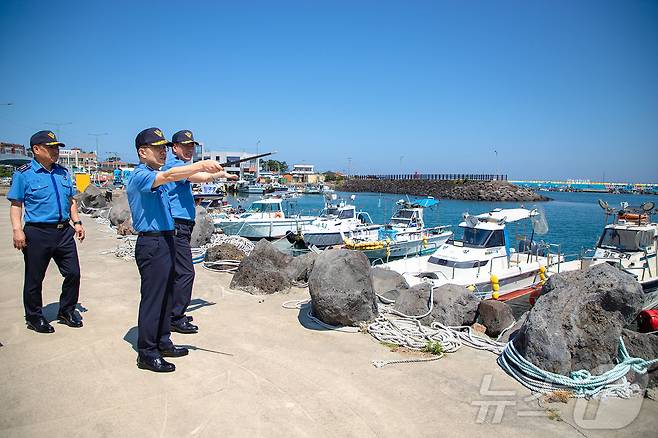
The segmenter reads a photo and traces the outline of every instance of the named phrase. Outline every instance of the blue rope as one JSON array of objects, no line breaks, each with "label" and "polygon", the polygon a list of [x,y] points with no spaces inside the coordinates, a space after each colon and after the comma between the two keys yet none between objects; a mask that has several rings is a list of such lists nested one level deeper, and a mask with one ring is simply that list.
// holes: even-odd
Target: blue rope
[{"label": "blue rope", "polygon": [[625,381],[626,374],[631,370],[639,374],[645,374],[651,365],[658,363],[658,359],[648,360],[631,357],[621,337],[618,349],[619,362],[614,368],[600,375],[593,375],[587,370],[573,371],[567,376],[543,370],[530,362],[521,355],[511,340],[505,347],[498,359],[498,364],[511,376],[531,390],[544,393],[560,390],[572,391],[575,397],[592,397],[604,390],[609,390],[612,394],[622,397],[629,397],[629,383]]}]

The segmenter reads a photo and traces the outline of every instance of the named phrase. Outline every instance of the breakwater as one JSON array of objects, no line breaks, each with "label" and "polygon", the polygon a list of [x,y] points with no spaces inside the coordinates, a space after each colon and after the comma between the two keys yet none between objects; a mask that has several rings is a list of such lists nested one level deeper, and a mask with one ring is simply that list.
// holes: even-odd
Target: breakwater
[{"label": "breakwater", "polygon": [[413,179],[397,180],[373,178],[364,178],[354,179],[350,178],[336,187],[339,191],[351,192],[392,193],[417,196],[431,196],[442,199],[500,202],[523,202],[546,201],[550,199],[537,193],[531,189],[518,186],[503,180],[486,181],[468,180],[443,180]]}]

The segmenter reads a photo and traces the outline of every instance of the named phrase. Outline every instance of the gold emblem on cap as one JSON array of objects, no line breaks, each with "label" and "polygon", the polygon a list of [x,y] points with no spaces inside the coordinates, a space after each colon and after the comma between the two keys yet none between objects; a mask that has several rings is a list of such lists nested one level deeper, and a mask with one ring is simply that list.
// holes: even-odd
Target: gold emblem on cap
[{"label": "gold emblem on cap", "polygon": [[163,135],[162,131],[159,130],[159,129],[155,129],[157,130],[154,130],[154,132],[157,136],[162,137],[163,137]]},{"label": "gold emblem on cap", "polygon": [[188,131],[187,130],[184,134],[189,138],[192,138],[192,133]]},{"label": "gold emblem on cap", "polygon": [[55,139],[55,134],[51,132],[47,132],[49,133],[47,134],[50,138]]}]

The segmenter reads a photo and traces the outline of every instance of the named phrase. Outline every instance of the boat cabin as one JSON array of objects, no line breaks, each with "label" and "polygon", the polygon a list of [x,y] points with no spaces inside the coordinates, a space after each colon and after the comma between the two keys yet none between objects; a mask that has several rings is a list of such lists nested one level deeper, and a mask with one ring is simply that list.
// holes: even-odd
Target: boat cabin
[{"label": "boat cabin", "polygon": [[631,207],[624,202],[618,210],[612,209],[605,204],[601,205],[606,211],[606,219],[610,216],[614,218],[611,224],[607,223],[597,243],[595,257],[606,258],[623,256],[623,253],[643,252],[655,253],[658,236],[658,224],[652,223],[651,218],[655,204],[650,201],[638,207]]},{"label": "boat cabin", "polygon": [[284,211],[282,207],[282,200],[279,198],[268,198],[253,202],[249,208],[239,217],[244,218],[256,215],[259,215],[264,218],[270,217],[277,218],[285,218]]},{"label": "boat cabin", "polygon": [[[525,233],[525,224],[521,224],[538,214],[537,210],[519,209],[495,209],[490,212],[477,215],[464,214],[464,219],[459,225],[461,235],[449,240],[430,257],[429,263],[458,268],[477,268],[488,265],[493,259],[504,259],[505,263],[509,264],[510,256],[514,253],[518,254],[534,250],[535,256],[538,251],[537,246],[528,240]],[[518,248],[514,248],[509,238],[506,226],[515,223],[514,239],[519,241]]]}]

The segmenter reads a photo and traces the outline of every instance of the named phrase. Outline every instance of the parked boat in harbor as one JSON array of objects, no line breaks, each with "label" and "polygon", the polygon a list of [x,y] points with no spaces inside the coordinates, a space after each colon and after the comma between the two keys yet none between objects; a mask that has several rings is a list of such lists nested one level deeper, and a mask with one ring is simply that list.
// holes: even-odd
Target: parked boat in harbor
[{"label": "parked boat in harbor", "polygon": [[434,252],[454,234],[450,230],[450,226],[440,226],[425,228],[424,213],[425,208],[430,208],[437,205],[438,201],[432,197],[411,201],[398,200],[398,208],[386,226],[374,226],[358,228],[342,235],[345,248],[362,251],[371,260],[388,261],[395,258],[426,255]]},{"label": "parked boat in harbor", "polygon": [[[379,225],[374,225],[369,213],[364,211],[357,211],[355,205],[348,203],[344,200],[338,200],[336,193],[325,195],[325,207],[317,218],[309,224],[302,227],[299,233],[292,233],[288,235],[288,240],[297,246],[302,245],[309,247],[314,246],[320,248],[324,248],[329,246],[340,245],[343,243],[343,233],[347,233],[358,232],[363,229],[375,227],[378,229]],[[353,194],[350,199],[353,202],[355,198]]]},{"label": "parked boat in harbor", "polygon": [[316,218],[312,216],[294,216],[286,217],[282,204],[283,199],[276,197],[255,201],[245,212],[238,214],[230,214],[222,213],[215,215],[211,215],[216,228],[221,230],[228,235],[238,235],[242,237],[253,239],[268,238],[279,238],[285,236],[288,231],[293,231],[301,229],[305,225],[309,224]]},{"label": "parked boat in harbor", "polygon": [[[463,214],[463,220],[459,225],[461,236],[447,241],[430,256],[412,257],[393,261],[383,264],[384,268],[391,269],[404,275],[411,286],[427,280],[436,286],[450,283],[468,287],[481,299],[493,298],[505,301],[515,300],[527,296],[550,275],[567,270],[579,269],[581,262],[566,264],[559,245],[533,241],[535,235],[545,233],[548,229],[545,220],[538,210],[534,209],[517,208],[515,209],[495,209],[487,213],[476,215]],[[514,229],[514,236],[510,239],[510,224]],[[532,233],[528,239],[527,232]]]},{"label": "parked boat in harbor", "polygon": [[599,204],[606,214],[606,224],[595,248],[586,252],[582,258],[584,266],[599,263],[609,263],[617,266],[635,277],[642,286],[645,293],[658,292],[658,259],[657,255],[658,223],[652,221],[652,215],[657,213],[655,202],[646,202],[639,206],[630,206],[625,202],[618,208],[612,208],[604,201],[600,200]]}]

